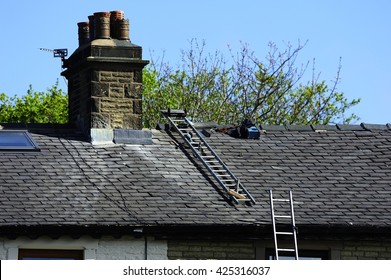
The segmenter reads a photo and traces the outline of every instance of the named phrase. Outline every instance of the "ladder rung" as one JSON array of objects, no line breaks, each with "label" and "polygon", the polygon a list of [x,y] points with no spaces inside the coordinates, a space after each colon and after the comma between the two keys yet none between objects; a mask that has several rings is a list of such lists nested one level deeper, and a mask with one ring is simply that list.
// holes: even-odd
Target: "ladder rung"
[{"label": "ladder rung", "polygon": [[273,199],[273,201],[282,202],[290,202],[290,200],[288,199]]},{"label": "ladder rung", "polygon": [[220,174],[226,174],[226,170],[220,169],[221,170],[216,170],[216,169],[212,171],[216,174],[222,175]]},{"label": "ladder rung", "polygon": [[[224,176],[222,177],[227,176],[232,176],[228,174],[227,171],[223,170],[219,169],[221,170],[213,170],[214,173],[221,172],[219,173],[221,174],[217,174],[215,175]],[[224,174],[221,173],[222,172],[224,171]]]},{"label": "ladder rung", "polygon": [[293,235],[293,233],[291,232],[276,232],[276,234],[281,235]]},{"label": "ladder rung", "polygon": [[278,218],[290,218],[288,219],[292,218],[292,216],[286,215],[276,215],[273,217]]},{"label": "ladder rung", "polygon": [[295,252],[295,249],[277,249],[278,251],[287,252]]},{"label": "ladder rung", "polygon": [[186,111],[184,110],[173,109],[171,110],[161,110],[161,113],[165,116],[176,116],[185,117],[186,115]]}]

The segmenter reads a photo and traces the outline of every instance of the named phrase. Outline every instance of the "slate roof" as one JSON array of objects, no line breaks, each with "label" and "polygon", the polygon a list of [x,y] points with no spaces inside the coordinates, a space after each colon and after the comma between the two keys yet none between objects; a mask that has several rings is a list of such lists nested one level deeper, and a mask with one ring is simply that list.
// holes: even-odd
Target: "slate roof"
[{"label": "slate roof", "polygon": [[267,191],[271,188],[276,192],[293,189],[296,206],[296,221],[298,225],[333,227],[362,227],[391,228],[391,126],[382,125],[364,125],[360,126],[262,126],[261,138],[257,140],[233,138],[225,134],[213,133],[207,140],[258,202],[253,206],[232,204],[223,197],[214,181],[209,177],[202,166],[174,133],[153,130],[153,145],[94,145],[86,141],[82,135],[69,129],[29,129],[41,150],[37,152],[0,152],[0,230],[12,227],[57,226],[95,227],[126,226],[226,226],[270,226],[269,204]]}]

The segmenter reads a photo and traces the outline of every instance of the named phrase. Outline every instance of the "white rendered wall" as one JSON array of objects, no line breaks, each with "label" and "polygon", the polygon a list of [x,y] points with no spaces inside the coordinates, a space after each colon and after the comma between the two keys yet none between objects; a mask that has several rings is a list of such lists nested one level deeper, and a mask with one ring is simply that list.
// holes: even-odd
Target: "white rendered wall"
[{"label": "white rendered wall", "polygon": [[18,252],[19,248],[24,249],[67,249],[84,250],[84,259],[117,260],[142,260],[146,259],[157,260],[162,260],[167,259],[167,242],[163,240],[156,240],[152,237],[144,238],[135,238],[132,236],[125,236],[119,239],[114,238],[110,236],[105,236],[100,239],[96,239],[86,236],[76,239],[65,236],[57,239],[53,239],[48,237],[43,237],[33,240],[25,237],[21,237],[14,240],[0,239],[0,259],[5,260],[5,259],[14,260],[18,258]]}]

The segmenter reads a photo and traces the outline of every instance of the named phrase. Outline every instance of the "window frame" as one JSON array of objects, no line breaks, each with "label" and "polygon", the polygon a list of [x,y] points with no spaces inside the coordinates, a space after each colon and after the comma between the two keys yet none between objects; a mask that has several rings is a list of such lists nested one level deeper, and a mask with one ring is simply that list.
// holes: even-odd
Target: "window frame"
[{"label": "window frame", "polygon": [[84,260],[84,250],[50,249],[19,249],[18,252],[18,260]]},{"label": "window frame", "polygon": [[[299,260],[330,260],[330,252],[329,250],[309,249],[300,249],[298,250],[299,256]],[[275,250],[270,248],[265,249],[265,259],[268,260],[275,260]],[[284,256],[287,259],[293,259],[295,258],[291,255],[293,254],[286,253],[284,254],[283,252],[279,254],[281,260],[285,260]]]},{"label": "window frame", "polygon": [[12,134],[16,135],[21,133],[26,141],[29,145],[25,146],[20,146],[16,145],[12,146],[5,146],[0,144],[0,151],[40,151],[40,148],[31,135],[27,130],[7,130],[1,129],[0,132],[0,137],[4,136],[4,134]]}]

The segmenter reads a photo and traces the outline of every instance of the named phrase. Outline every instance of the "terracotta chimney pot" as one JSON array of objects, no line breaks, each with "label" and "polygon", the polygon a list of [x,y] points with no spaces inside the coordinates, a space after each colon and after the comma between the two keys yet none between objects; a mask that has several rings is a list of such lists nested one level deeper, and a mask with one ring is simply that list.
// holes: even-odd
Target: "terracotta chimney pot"
[{"label": "terracotta chimney pot", "polygon": [[110,12],[97,12],[95,13],[94,14],[94,23],[95,35],[95,39],[110,39]]}]

